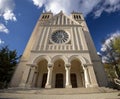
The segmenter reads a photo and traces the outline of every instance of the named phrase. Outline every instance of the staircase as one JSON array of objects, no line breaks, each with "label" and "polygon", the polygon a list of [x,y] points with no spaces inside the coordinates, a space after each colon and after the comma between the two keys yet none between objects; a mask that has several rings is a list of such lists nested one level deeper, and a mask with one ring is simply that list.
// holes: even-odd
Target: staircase
[{"label": "staircase", "polygon": [[19,99],[17,98],[22,99],[29,99],[27,98],[32,99],[68,99],[66,98],[71,99],[120,99],[120,92],[117,90],[112,89],[103,87],[98,87],[94,88],[68,88],[70,89],[64,88],[60,88],[44,89],[17,89],[19,88],[15,89],[11,89],[1,90],[0,93],[0,99],[8,98],[8,99],[10,98]]}]

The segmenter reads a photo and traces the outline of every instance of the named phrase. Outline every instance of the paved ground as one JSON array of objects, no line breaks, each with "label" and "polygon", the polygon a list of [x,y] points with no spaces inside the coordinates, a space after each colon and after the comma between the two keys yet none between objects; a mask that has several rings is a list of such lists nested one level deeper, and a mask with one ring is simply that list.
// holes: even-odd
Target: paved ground
[{"label": "paved ground", "polygon": [[103,88],[101,89],[88,89],[82,88],[84,89],[79,88],[81,89],[77,88],[79,89],[40,89],[30,90],[32,89],[26,90],[17,90],[19,89],[14,90],[10,89],[11,90],[1,90],[0,93],[0,99],[120,99],[120,91],[112,90]]}]

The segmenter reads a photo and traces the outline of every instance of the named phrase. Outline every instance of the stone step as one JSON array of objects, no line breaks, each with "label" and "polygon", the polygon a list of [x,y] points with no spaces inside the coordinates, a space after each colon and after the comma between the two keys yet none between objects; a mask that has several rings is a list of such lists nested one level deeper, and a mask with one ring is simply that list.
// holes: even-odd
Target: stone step
[{"label": "stone step", "polygon": [[100,91],[101,89],[101,92],[114,92],[119,91],[117,89],[113,89],[108,87],[99,87],[98,87]]},{"label": "stone step", "polygon": [[74,94],[84,94],[99,93],[106,93],[110,92],[108,93],[116,92],[119,90],[116,90],[104,87],[96,87],[94,88],[55,88],[47,89],[43,88],[42,90],[42,88],[38,89],[34,88],[35,89],[20,89],[18,88],[2,90],[1,92],[5,93],[9,93],[24,94],[22,93],[27,94],[35,94],[50,95],[67,95],[71,94],[69,95]]},{"label": "stone step", "polygon": [[33,94],[25,93],[27,94],[23,93],[0,93],[0,99],[120,99],[120,95],[119,97],[120,92],[116,91],[118,92],[106,93],[96,93],[86,94],[88,93],[84,94],[75,94],[71,95],[73,94],[65,95],[46,95],[31,93]]},{"label": "stone step", "polygon": [[15,88],[0,90],[0,99],[120,99],[120,91],[111,89],[109,88],[101,87],[97,87],[95,88],[70,88],[68,89],[64,88],[60,88],[44,89],[26,89],[16,88],[15,90]]}]

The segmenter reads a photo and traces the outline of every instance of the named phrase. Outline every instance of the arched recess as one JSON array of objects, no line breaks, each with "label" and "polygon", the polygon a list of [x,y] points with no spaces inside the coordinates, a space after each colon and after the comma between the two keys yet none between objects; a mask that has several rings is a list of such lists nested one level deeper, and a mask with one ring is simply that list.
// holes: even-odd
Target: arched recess
[{"label": "arched recess", "polygon": [[59,58],[56,59],[52,62],[54,62],[53,65],[54,63],[53,67],[52,78],[52,85],[53,83],[52,87],[55,88],[64,88],[65,86],[65,72],[66,74],[65,69],[65,63],[63,59]]},{"label": "arched recess", "polygon": [[51,64],[51,58],[50,57],[45,55],[41,55],[41,56],[36,57],[33,62],[34,64],[38,64],[39,62],[40,61],[45,59],[48,63],[49,64]]},{"label": "arched recess", "polygon": [[84,57],[76,55],[71,56],[68,60],[69,64],[72,60],[77,59],[82,63],[80,64],[87,64],[88,62]]},{"label": "arched recess", "polygon": [[53,57],[51,61],[51,63],[56,63],[54,62],[60,59],[63,60],[65,64],[68,64],[68,60],[67,57],[61,55],[57,55]]},{"label": "arched recess", "polygon": [[45,58],[41,57],[43,58],[38,58],[40,59],[36,61],[37,68],[36,69],[35,75],[33,81],[33,83],[34,87],[41,88],[45,88],[45,86],[47,79],[47,75],[48,71],[47,66],[48,66],[48,62]]},{"label": "arched recess", "polygon": [[68,61],[71,65],[70,74],[72,87],[75,88],[80,87],[84,87],[85,85],[84,71],[85,70],[84,65],[85,63],[86,65],[86,61],[83,57],[75,55],[73,56],[71,56]]}]

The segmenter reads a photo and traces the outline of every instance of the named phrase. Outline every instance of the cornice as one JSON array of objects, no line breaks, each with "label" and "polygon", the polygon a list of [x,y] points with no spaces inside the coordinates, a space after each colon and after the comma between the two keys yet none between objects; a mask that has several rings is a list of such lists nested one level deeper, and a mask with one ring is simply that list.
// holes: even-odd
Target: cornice
[{"label": "cornice", "polygon": [[44,26],[53,27],[83,27],[81,24],[77,25],[72,24],[70,25],[51,25],[47,24],[49,25],[45,24],[40,24],[41,27],[46,27]]},{"label": "cornice", "polygon": [[33,50],[30,52],[35,53],[89,53],[89,51],[88,50],[80,51],[70,51],[66,50],[65,52],[65,50],[61,51],[56,50],[58,51],[37,51]]}]

